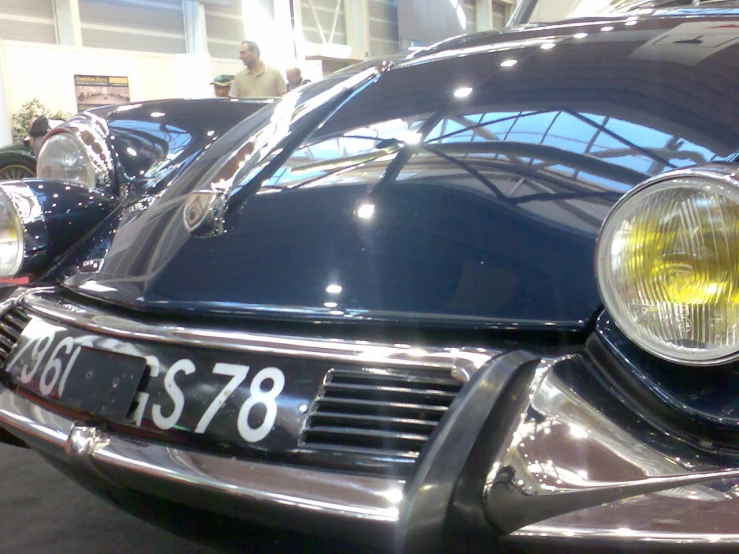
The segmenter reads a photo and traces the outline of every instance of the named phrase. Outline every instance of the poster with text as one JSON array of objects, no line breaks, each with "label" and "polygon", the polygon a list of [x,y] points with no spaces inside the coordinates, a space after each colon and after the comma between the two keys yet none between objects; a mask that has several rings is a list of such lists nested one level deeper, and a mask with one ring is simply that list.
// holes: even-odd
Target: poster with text
[{"label": "poster with text", "polygon": [[99,106],[113,104],[125,104],[130,102],[130,98],[128,77],[114,76],[104,76],[74,75],[78,111],[82,111]]}]

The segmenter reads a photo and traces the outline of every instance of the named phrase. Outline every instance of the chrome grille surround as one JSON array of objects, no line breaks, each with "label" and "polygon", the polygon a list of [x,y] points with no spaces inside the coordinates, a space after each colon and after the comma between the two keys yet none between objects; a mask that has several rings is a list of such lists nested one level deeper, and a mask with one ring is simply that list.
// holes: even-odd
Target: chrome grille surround
[{"label": "chrome grille surround", "polygon": [[415,459],[461,389],[462,383],[451,377],[418,369],[393,370],[373,368],[356,369],[339,367],[330,369],[314,402],[299,440],[300,447],[375,454],[403,459]]}]

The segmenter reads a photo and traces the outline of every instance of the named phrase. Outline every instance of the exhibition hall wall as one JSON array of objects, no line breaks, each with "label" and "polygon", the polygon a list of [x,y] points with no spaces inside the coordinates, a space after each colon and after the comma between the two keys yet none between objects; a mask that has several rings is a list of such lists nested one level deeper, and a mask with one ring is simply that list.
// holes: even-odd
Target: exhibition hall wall
[{"label": "exhibition hall wall", "polygon": [[2,90],[0,100],[6,111],[0,119],[0,145],[9,144],[11,140],[10,117],[26,102],[36,97],[51,111],[78,112],[74,75],[97,75],[124,76],[128,78],[131,100],[142,101],[165,98],[195,98],[212,96],[212,88],[209,84],[215,74],[240,70],[240,61],[214,60],[207,54],[163,54],[88,48],[69,47],[12,41],[0,41],[0,66],[2,73]]},{"label": "exhibition hall wall", "polygon": [[[424,34],[417,20],[406,18],[403,37],[398,34],[398,0],[187,0],[0,0],[0,148],[11,142],[12,116],[26,103],[36,98],[51,112],[77,113],[84,101],[80,80],[121,80],[127,85],[125,98],[133,102],[167,98],[189,98],[212,97],[211,81],[218,74],[234,74],[244,68],[237,55],[241,39],[256,39],[262,48],[262,60],[281,71],[297,64],[310,81],[353,63],[374,57],[380,57],[438,37]],[[455,26],[446,35],[493,28],[499,10],[508,13],[517,0],[432,0],[455,13]],[[97,100],[109,98],[100,93]]]}]

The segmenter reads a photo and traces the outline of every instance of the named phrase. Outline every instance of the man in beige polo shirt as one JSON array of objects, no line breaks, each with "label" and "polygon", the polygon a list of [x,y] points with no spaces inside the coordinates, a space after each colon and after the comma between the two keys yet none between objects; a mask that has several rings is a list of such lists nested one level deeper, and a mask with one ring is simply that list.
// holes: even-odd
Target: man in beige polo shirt
[{"label": "man in beige polo shirt", "polygon": [[239,56],[246,68],[235,76],[231,86],[231,96],[240,98],[257,97],[277,97],[286,94],[286,85],[284,79],[279,71],[266,65],[260,58],[260,50],[257,44],[251,41],[243,41],[240,48]]}]

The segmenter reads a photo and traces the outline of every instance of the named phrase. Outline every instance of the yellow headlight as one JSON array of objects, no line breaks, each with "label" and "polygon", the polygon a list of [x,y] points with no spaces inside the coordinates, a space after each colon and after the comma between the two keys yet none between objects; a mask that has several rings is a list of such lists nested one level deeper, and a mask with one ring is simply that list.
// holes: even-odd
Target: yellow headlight
[{"label": "yellow headlight", "polygon": [[616,206],[604,223],[599,240],[596,257],[598,285],[605,305],[617,324],[632,340],[651,353],[676,362],[705,365],[724,362],[739,353],[739,190],[733,180],[711,175],[685,175],[647,184],[628,195]]}]

